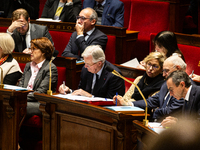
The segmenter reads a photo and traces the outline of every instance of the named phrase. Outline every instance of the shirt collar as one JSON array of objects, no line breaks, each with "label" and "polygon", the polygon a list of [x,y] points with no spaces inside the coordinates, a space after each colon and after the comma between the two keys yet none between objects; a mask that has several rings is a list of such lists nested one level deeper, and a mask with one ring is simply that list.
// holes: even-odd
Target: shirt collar
[{"label": "shirt collar", "polygon": [[43,64],[46,59],[43,60],[43,61],[37,64],[35,62],[31,62],[31,66],[38,67],[39,70],[41,68]]},{"label": "shirt collar", "polygon": [[191,91],[192,85],[191,85],[188,90],[185,97],[185,100],[189,101],[189,96]]},{"label": "shirt collar", "polygon": [[105,5],[106,1],[107,0],[105,0],[101,3],[96,2],[96,4],[101,4],[103,7]]},{"label": "shirt collar", "polygon": [[95,30],[95,26],[94,28],[87,32],[86,32],[89,37],[93,32]]},{"label": "shirt collar", "polygon": [[102,67],[99,71],[98,73],[97,71],[98,77],[99,79],[102,73],[102,71],[104,67],[105,63],[104,63]]}]

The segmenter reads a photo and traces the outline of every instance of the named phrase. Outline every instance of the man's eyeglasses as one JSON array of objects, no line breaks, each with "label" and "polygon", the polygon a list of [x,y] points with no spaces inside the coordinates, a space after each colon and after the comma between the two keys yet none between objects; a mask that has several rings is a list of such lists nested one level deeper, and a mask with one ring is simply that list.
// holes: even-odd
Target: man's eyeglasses
[{"label": "man's eyeglasses", "polygon": [[87,63],[84,64],[89,68],[96,64],[97,63],[94,63],[91,65]]},{"label": "man's eyeglasses", "polygon": [[174,66],[169,69],[163,69],[164,74],[165,73],[168,73],[170,70],[171,69],[177,66]]},{"label": "man's eyeglasses", "polygon": [[91,19],[90,18],[86,18],[82,16],[76,16],[77,21],[79,18],[82,22],[83,21],[87,19]]},{"label": "man's eyeglasses", "polygon": [[156,65],[152,65],[151,63],[147,63],[147,67],[149,68],[152,67],[152,69],[158,69],[160,67]]}]

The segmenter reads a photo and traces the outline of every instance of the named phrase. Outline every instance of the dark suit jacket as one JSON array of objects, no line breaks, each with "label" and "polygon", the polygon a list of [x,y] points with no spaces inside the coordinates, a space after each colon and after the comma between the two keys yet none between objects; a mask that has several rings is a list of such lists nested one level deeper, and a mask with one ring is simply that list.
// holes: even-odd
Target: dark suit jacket
[{"label": "dark suit jacket", "polygon": [[[82,4],[81,0],[73,0],[73,5],[67,6],[66,4],[64,7],[60,15],[59,19],[63,22],[76,22],[76,16],[78,16],[82,6]],[[59,0],[47,0],[44,7],[41,17],[42,18],[50,18],[54,19],[55,14],[59,3]]]},{"label": "dark suit jacket", "polygon": [[184,117],[188,117],[189,116],[190,118],[193,117],[196,119],[200,119],[200,87],[195,85],[192,85],[192,88],[189,96],[189,100],[187,106],[188,107],[186,111],[185,107],[185,103],[184,105],[182,110],[184,111],[182,113]]},{"label": "dark suit jacket", "polygon": [[[159,92],[153,96],[146,99],[147,101],[148,109],[152,109],[157,108],[153,114],[153,119],[160,119],[165,117],[172,113],[175,113],[176,111],[180,111],[184,103],[184,101],[182,100],[178,100],[173,97],[171,97],[171,98],[167,106],[168,107],[161,107],[163,106],[165,97],[168,92],[168,87],[167,89],[166,81],[162,86]],[[144,109],[145,108],[145,104],[144,100],[141,100],[133,102],[134,106],[136,106]]]},{"label": "dark suit jacket", "polygon": [[[49,74],[50,76],[49,67],[49,62],[47,59],[43,64],[38,73],[36,77],[34,82],[33,89],[35,91],[29,93],[27,97],[27,100],[30,101],[35,101],[34,97],[34,93],[35,92],[42,93],[47,93],[47,90],[49,90]],[[24,72],[21,79],[20,78],[19,86],[24,87],[26,88],[28,85],[29,79],[30,81],[31,73],[30,63],[31,62],[27,63],[24,69]],[[57,68],[52,62],[51,67],[52,77],[51,81],[52,91],[55,92],[56,90],[58,76],[57,69]]]},{"label": "dark suit jacket", "polygon": [[40,4],[39,0],[14,0],[16,1],[12,0],[1,0],[0,11],[4,11],[4,14],[1,16],[4,17],[11,18],[12,12],[17,9],[22,8],[26,9],[29,14],[30,18],[33,19],[38,19],[39,13],[39,4]]},{"label": "dark suit jacket", "polygon": [[[52,43],[53,45],[53,41],[51,36],[48,30],[47,26],[45,26],[34,24],[30,24],[30,32],[31,40],[34,39],[42,37],[47,37]],[[12,35],[13,38],[15,42],[15,52],[23,52],[22,44],[22,40],[19,32],[15,29]]]},{"label": "dark suit jacket", "polygon": [[[34,92],[30,92],[27,96],[27,111],[26,118],[29,118],[33,116],[34,115],[42,116],[42,114],[39,108],[40,103],[36,100],[35,101],[34,94],[35,92],[40,93],[47,93],[47,90],[49,90],[49,79],[50,75],[49,68],[49,62],[47,59],[43,64],[38,73],[36,77],[34,82],[33,89]],[[24,87],[26,88],[28,85],[29,79],[30,81],[31,73],[30,63],[31,62],[27,63],[25,67],[24,72],[21,79],[20,78],[19,86]],[[57,83],[58,77],[57,68],[52,62],[51,67],[51,74],[52,72],[51,81],[52,92],[55,92],[56,90]]]},{"label": "dark suit jacket", "polygon": [[82,36],[77,39],[76,40],[77,34],[77,32],[73,32],[67,45],[65,49],[62,54],[62,56],[69,57],[75,57],[79,59],[81,57],[78,54],[79,50],[81,55],[82,54],[86,47],[90,45],[100,45],[105,52],[105,50],[107,42],[107,36],[102,32],[98,29],[95,28],[95,30],[93,32],[85,42],[85,40],[84,36]]},{"label": "dark suit jacket", "polygon": [[[120,72],[120,70],[109,62],[107,61],[105,61],[105,64],[102,73],[98,82],[98,87],[95,93],[92,94],[96,97],[112,98],[110,99],[112,99],[115,94],[116,96],[116,92],[118,92],[119,95],[124,95],[125,91],[125,87],[124,80],[114,75],[110,72],[108,72],[105,68],[107,65],[113,68],[117,71]],[[81,76],[81,80],[79,84],[79,88],[84,90],[90,93],[91,93],[91,90],[93,78],[93,74],[89,72],[88,71],[84,66],[82,69]]]},{"label": "dark suit jacket", "polygon": [[[124,25],[124,6],[123,2],[122,2],[118,0],[106,0],[106,3],[105,3],[103,12],[102,17],[102,21],[101,25],[106,25],[110,26],[123,27]],[[94,8],[94,7],[96,3],[96,1],[94,0],[84,0],[83,5],[83,9],[89,7]]]}]

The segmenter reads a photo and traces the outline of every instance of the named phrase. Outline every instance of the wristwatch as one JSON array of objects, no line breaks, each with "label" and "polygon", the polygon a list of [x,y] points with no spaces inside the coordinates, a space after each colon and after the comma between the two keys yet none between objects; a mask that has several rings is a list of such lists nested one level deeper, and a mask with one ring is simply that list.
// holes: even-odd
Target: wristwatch
[{"label": "wristwatch", "polygon": [[64,5],[68,6],[73,5],[73,2],[69,2]]}]

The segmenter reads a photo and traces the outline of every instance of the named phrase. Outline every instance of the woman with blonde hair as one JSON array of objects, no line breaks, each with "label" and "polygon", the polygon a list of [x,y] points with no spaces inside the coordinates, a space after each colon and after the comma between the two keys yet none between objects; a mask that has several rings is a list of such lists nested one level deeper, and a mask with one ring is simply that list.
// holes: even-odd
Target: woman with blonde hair
[{"label": "woman with blonde hair", "polygon": [[[16,84],[21,76],[22,74],[22,72],[17,61],[11,55],[14,49],[15,45],[13,38],[8,34],[6,33],[0,33],[0,67],[2,68],[3,72],[3,83],[5,84],[16,85]],[[1,81],[1,77],[0,79]]]},{"label": "woman with blonde hair", "polygon": [[[146,71],[144,75],[142,76],[138,76],[134,81],[134,82],[140,89],[144,95],[145,98],[149,98],[148,97],[153,95],[154,93],[159,91],[161,87],[164,82],[164,78],[162,75],[162,70],[165,57],[162,53],[158,52],[152,52],[143,60],[146,64]],[[136,87],[133,84],[121,99],[122,98],[124,100],[127,102],[136,101],[134,100],[139,100],[143,99]],[[117,97],[115,96],[112,98],[114,99]]]}]

